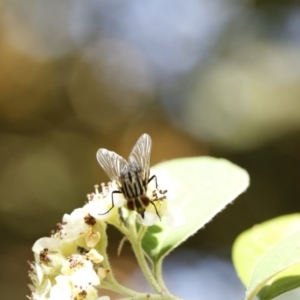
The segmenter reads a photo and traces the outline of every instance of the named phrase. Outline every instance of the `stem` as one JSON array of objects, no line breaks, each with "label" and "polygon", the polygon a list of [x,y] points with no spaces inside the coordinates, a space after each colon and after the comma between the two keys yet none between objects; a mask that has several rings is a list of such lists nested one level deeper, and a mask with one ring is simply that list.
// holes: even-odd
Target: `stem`
[{"label": "stem", "polygon": [[167,294],[171,295],[171,294],[168,290],[163,279],[162,272],[162,259],[159,259],[154,265],[154,275],[159,285],[165,290]]},{"label": "stem", "polygon": [[[150,271],[154,279],[160,287],[160,292],[161,290],[164,297],[168,296],[171,300],[174,296],[171,294],[166,286],[162,276],[162,261],[161,259],[156,263],[153,264],[152,260],[150,258],[150,261],[153,267],[153,272]],[[142,248],[142,241],[143,237],[147,230],[147,227],[143,226],[141,226],[137,235],[137,244],[139,247],[139,249]],[[142,249],[143,259],[148,269],[150,270],[150,269],[148,264],[146,260],[144,251]],[[146,278],[149,279],[148,275],[147,276],[144,272]],[[150,284],[152,283],[148,280]],[[141,264],[139,260],[140,266]],[[150,280],[152,280],[151,276]],[[154,290],[157,292],[159,291]],[[153,274],[154,272],[154,277],[153,275]],[[177,299],[177,298],[173,298],[175,299]]]},{"label": "stem", "polygon": [[164,295],[164,292],[159,285],[156,280],[145,258],[143,248],[142,250],[141,242],[135,239],[134,240],[130,238],[130,240],[134,252],[140,267],[145,277],[155,292],[161,295]]},{"label": "stem", "polygon": [[141,243],[144,235],[146,233],[147,227],[143,226],[141,226],[138,232],[137,237],[137,242]]},{"label": "stem", "polygon": [[128,223],[130,234],[135,239],[137,238],[137,234],[136,221],[136,214],[133,212],[132,212],[129,214]]},{"label": "stem", "polygon": [[137,234],[135,216],[132,212],[129,216],[128,221],[128,228],[117,227],[126,237],[131,244],[136,257],[142,271],[145,277],[156,293],[161,294],[162,292],[160,287],[157,283],[155,278],[153,275],[145,258],[143,249],[142,248],[141,242],[145,232],[146,232],[147,228],[143,226],[141,226],[138,233]]},{"label": "stem", "polygon": [[120,222],[117,220],[112,220],[111,219],[110,224],[114,226],[122,233],[126,236],[128,236],[130,232],[124,225],[124,224]]},{"label": "stem", "polygon": [[[151,294],[139,293],[118,283],[113,274],[107,254],[107,246],[108,242],[106,232],[106,224],[104,223],[99,224],[99,230],[101,237],[100,243],[98,243],[98,251],[104,257],[102,264],[105,269],[109,270],[106,279],[101,282],[100,288],[107,289],[128,297],[120,300],[181,300],[171,294],[170,294],[163,281],[161,269],[162,265],[161,261],[158,262],[157,266],[154,264],[154,270],[152,271],[148,264],[146,255],[142,247],[142,240],[147,229],[145,226],[141,226],[137,232],[135,220],[135,216],[131,213],[128,219],[128,227],[114,223],[113,225],[121,231],[131,244],[137,260],[144,275],[156,294]],[[149,261],[152,263],[153,264],[152,260]]]},{"label": "stem", "polygon": [[153,300],[181,300],[178,298],[170,298],[156,294],[147,294],[143,293],[145,294],[140,294],[134,297],[118,299],[121,300]]},{"label": "stem", "polygon": [[102,264],[105,269],[109,270],[109,271],[106,278],[107,278],[107,280],[112,282],[116,282],[116,281],[113,275],[109,260],[107,254],[107,245],[108,243],[106,231],[106,224],[103,222],[98,225],[101,239],[97,246],[98,249],[97,249],[99,253],[103,256],[103,260]]},{"label": "stem", "polygon": [[[132,235],[128,236],[128,238],[131,243],[134,252],[140,267],[145,277],[155,292],[161,295],[163,299],[168,299],[173,297],[169,292],[164,283],[163,278],[162,280],[161,263],[158,268],[154,268],[154,272],[156,270],[158,274],[158,278],[160,281],[159,283],[157,279],[153,274],[153,272],[150,268],[148,263],[147,258],[144,251],[142,247],[142,240],[147,230],[147,226],[141,226],[138,232],[136,231],[136,227],[135,222],[131,224],[129,229]],[[151,259],[149,260],[153,268],[153,263]],[[178,298],[173,298],[176,299]]]},{"label": "stem", "polygon": [[[140,243],[140,244],[142,248],[142,240],[147,230],[147,227],[143,226],[142,225],[139,229],[139,230],[137,234],[137,242]],[[143,253],[148,263],[148,266],[150,263],[152,269],[153,267],[153,262],[145,251],[143,251]]]},{"label": "stem", "polygon": [[130,296],[131,298],[131,299],[137,295],[138,294],[137,292],[122,285],[115,281],[114,283],[109,282],[105,281],[102,281],[101,284],[100,288],[116,292],[120,294],[121,295]]},{"label": "stem", "polygon": [[102,281],[100,287],[106,289],[114,291],[122,295],[129,296],[134,296],[138,293],[118,283],[113,274],[107,254],[107,245],[108,243],[106,231],[106,225],[105,223],[101,223],[100,225],[99,223],[99,230],[101,238],[100,243],[98,243],[98,252],[103,256],[103,260],[102,264],[105,269],[109,270],[108,274],[107,275],[106,280]]}]

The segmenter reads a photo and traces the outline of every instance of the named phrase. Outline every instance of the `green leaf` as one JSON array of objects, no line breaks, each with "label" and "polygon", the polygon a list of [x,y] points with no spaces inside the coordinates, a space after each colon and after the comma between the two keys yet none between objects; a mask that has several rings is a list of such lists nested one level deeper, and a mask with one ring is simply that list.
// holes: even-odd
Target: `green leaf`
[{"label": "green leaf", "polygon": [[284,293],[300,286],[300,214],[294,214],[276,218],[255,226],[241,234],[234,243],[233,250],[233,261],[236,269],[242,281],[247,287],[246,300],[254,299],[258,293],[258,297],[263,300],[272,299]]},{"label": "green leaf", "polygon": [[152,170],[157,176],[159,187],[168,190],[168,197],[170,206],[174,205],[178,206],[184,215],[185,219],[184,223],[178,228],[173,228],[168,225],[164,219],[156,225],[149,227],[143,239],[143,248],[154,263],[160,260],[181,243],[196,232],[208,222],[229,203],[231,202],[249,186],[249,177],[246,171],[226,160],[209,157],[197,157],[189,158],[177,159],[158,164]]}]

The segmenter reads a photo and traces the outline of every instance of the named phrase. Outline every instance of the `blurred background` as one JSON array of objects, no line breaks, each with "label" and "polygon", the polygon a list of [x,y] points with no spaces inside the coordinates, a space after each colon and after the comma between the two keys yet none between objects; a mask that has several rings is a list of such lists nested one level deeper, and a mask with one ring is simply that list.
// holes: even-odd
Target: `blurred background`
[{"label": "blurred background", "polygon": [[[299,211],[300,183],[300,5],[299,1],[261,0],[184,0],[145,1],[135,0],[63,0],[0,0],[0,228],[1,236],[0,259],[0,293],[4,299],[23,299],[28,293],[27,260],[32,260],[31,247],[35,240],[48,234],[61,219],[63,214],[83,205],[94,184],[108,180],[94,157],[98,147],[108,148],[126,157],[139,136],[145,132],[151,135],[153,142],[152,163],[179,157],[207,155],[226,158],[248,170],[251,177],[251,188],[166,260],[166,279],[171,291],[187,300],[202,299],[243,299],[244,290],[231,265],[231,245],[238,234],[255,224],[276,216]],[[121,237],[117,232],[111,231],[111,256],[119,278],[132,286],[144,287],[128,245],[124,249],[120,258],[116,257],[116,249]]]}]

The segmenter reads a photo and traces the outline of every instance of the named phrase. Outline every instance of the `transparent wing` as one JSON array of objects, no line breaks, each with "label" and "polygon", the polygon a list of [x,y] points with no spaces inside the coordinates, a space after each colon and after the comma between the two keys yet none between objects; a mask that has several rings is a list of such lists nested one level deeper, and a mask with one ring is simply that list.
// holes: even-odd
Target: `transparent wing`
[{"label": "transparent wing", "polygon": [[100,148],[97,152],[97,159],[100,165],[106,173],[110,179],[111,180],[120,183],[120,180],[119,180],[121,172],[124,167],[124,166],[128,165],[127,161],[119,155],[112,151],[108,151],[107,149]]},{"label": "transparent wing", "polygon": [[135,163],[141,167],[142,167],[143,173],[143,179],[148,180],[150,168],[150,160],[151,154],[152,142],[151,137],[147,134],[143,134],[138,140],[132,150],[129,156],[129,162],[134,163]]}]

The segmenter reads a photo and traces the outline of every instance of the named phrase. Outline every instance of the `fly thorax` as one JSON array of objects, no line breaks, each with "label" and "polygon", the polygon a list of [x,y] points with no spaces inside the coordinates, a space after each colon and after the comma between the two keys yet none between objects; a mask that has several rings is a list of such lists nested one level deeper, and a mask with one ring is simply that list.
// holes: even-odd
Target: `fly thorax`
[{"label": "fly thorax", "polygon": [[122,170],[120,178],[122,186],[122,190],[124,195],[127,200],[135,198],[146,194],[147,188],[144,181],[142,177],[142,170],[138,165],[134,164],[128,164],[128,166]]}]

